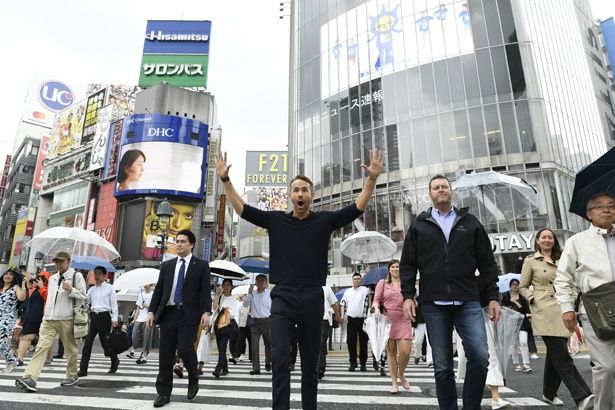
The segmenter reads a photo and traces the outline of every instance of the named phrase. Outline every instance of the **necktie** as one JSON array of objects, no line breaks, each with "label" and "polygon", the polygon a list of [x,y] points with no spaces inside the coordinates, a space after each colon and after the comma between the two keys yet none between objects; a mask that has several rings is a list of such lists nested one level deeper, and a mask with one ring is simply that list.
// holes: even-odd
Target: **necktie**
[{"label": "necktie", "polygon": [[177,305],[181,304],[182,298],[182,291],[184,282],[185,272],[185,261],[184,259],[180,259],[181,263],[180,267],[174,296],[174,303]]}]

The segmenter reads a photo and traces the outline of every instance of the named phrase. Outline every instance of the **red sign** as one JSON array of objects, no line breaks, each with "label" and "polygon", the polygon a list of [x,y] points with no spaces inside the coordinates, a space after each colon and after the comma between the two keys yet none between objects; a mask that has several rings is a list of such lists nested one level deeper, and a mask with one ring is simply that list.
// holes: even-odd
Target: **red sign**
[{"label": "red sign", "polygon": [[225,194],[220,195],[220,200],[218,218],[217,232],[216,241],[216,250],[218,254],[222,253],[224,249],[224,236],[225,218],[225,214],[226,198]]},{"label": "red sign", "polygon": [[116,232],[115,225],[117,206],[117,201],[113,195],[114,189],[114,180],[101,184],[97,205],[95,228],[95,232],[105,239],[114,244]]}]

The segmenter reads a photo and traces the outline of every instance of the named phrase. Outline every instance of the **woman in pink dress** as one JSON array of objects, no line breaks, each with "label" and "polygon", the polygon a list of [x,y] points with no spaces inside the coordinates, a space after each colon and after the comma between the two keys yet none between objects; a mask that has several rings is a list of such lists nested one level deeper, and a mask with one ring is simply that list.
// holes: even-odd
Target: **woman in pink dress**
[{"label": "woman in pink dress", "polygon": [[[403,297],[401,293],[401,288],[399,268],[399,261],[394,259],[388,263],[388,274],[386,278],[379,281],[376,287],[373,304],[372,306],[377,314],[381,313],[385,314],[391,323],[391,327],[389,337],[387,344],[387,354],[389,367],[392,381],[391,394],[398,394],[398,378],[401,385],[404,389],[409,390],[410,386],[405,377],[405,370],[409,360],[411,349],[411,341],[413,338],[411,322],[404,318],[403,309]],[[384,305],[384,312],[380,312],[380,304]]]}]

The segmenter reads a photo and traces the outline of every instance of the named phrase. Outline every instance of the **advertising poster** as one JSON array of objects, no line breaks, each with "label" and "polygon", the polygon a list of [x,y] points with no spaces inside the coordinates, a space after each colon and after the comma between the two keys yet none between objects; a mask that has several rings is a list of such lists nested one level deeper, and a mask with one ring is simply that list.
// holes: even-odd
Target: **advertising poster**
[{"label": "advertising poster", "polygon": [[288,155],[287,151],[246,151],[246,159],[245,186],[255,186],[259,187],[266,186],[286,186],[288,183]]},{"label": "advertising poster", "polygon": [[[175,257],[177,254],[175,246],[175,238],[178,232],[184,229],[192,230],[195,211],[195,205],[186,203],[171,201],[172,214],[167,227],[167,236],[165,256],[165,260]],[[148,260],[156,260],[160,259],[160,250],[158,241],[162,233],[162,229],[159,218],[155,214],[160,201],[148,200],[146,204],[146,209],[143,233],[141,258]]]},{"label": "advertising poster", "polygon": [[28,213],[27,209],[21,209],[17,214],[17,219],[15,227],[11,252],[10,261],[10,265],[19,266],[22,253],[24,250],[24,241],[27,225]]},{"label": "advertising poster", "polygon": [[52,159],[64,154],[75,148],[80,146],[83,129],[83,121],[85,113],[86,99],[58,113],[50,136],[48,158]]},{"label": "advertising poster", "polygon": [[[467,1],[439,1],[431,0],[419,2],[396,0],[386,2],[371,0],[333,19],[321,26],[321,97],[325,98],[338,93],[342,90],[381,76],[431,62],[474,52],[474,47]],[[458,40],[445,42],[445,38]]]},{"label": "advertising poster", "polygon": [[287,187],[260,187],[253,190],[257,192],[257,200],[256,207],[265,211],[287,211]]},{"label": "advertising poster", "polygon": [[114,178],[117,166],[120,148],[120,144],[123,127],[123,120],[118,120],[110,124],[109,133],[109,142],[107,146],[107,150],[105,162],[105,167],[103,171],[103,179]]},{"label": "advertising poster", "polygon": [[107,89],[103,89],[93,94],[88,96],[85,109],[83,131],[81,141],[81,145],[85,145],[93,140],[96,130],[96,126],[99,116],[99,112],[106,103]]},{"label": "advertising poster", "polygon": [[202,122],[181,117],[153,114],[137,114],[125,118],[123,127],[119,160],[116,171],[116,197],[132,195],[154,194],[202,199],[204,195],[204,181],[208,132],[208,126]]}]

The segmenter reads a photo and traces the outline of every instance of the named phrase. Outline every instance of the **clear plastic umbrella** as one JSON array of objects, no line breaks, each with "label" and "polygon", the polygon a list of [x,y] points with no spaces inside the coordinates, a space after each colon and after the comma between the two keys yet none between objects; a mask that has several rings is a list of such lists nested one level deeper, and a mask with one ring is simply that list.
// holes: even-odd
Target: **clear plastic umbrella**
[{"label": "clear plastic umbrella", "polygon": [[380,358],[386,347],[390,332],[391,324],[386,315],[380,314],[371,314],[364,320],[364,330],[368,335],[372,350],[373,353],[376,358]]},{"label": "clear plastic umbrella", "polygon": [[29,243],[31,252],[35,252],[39,251],[48,256],[53,256],[60,251],[66,251],[72,256],[93,256],[101,258],[107,261],[114,260],[120,256],[118,252],[112,244],[93,231],[85,230],[80,228],[60,227],[52,227],[34,236]]},{"label": "clear plastic umbrella", "polygon": [[472,213],[478,216],[480,221],[486,224],[513,220],[530,213],[538,207],[538,191],[522,179],[492,171],[462,175],[452,186],[456,194],[454,200],[457,207],[468,207]]},{"label": "clear plastic umbrella", "polygon": [[497,356],[502,374],[505,380],[508,366],[508,359],[512,346],[516,345],[515,341],[518,339],[518,335],[524,316],[521,314],[507,307],[502,307],[500,318],[495,324],[490,320],[488,312],[486,308],[483,313],[487,331],[493,339]]},{"label": "clear plastic umbrella", "polygon": [[388,237],[376,231],[361,231],[346,238],[340,245],[340,251],[345,255],[355,260],[366,262],[378,262],[390,258],[397,250],[396,244]]}]

